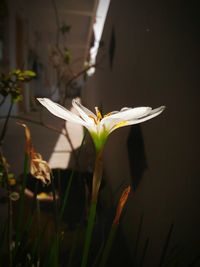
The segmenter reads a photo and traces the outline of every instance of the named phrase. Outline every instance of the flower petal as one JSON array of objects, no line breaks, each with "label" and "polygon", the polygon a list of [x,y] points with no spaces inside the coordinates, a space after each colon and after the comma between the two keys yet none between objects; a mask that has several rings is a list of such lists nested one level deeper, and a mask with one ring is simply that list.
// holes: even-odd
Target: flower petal
[{"label": "flower petal", "polygon": [[128,125],[127,122],[127,121],[132,120],[134,120],[149,114],[152,110],[152,108],[148,107],[139,107],[137,108],[124,108],[117,112],[115,110],[114,114],[112,111],[111,115],[108,115],[103,118],[101,122],[102,125],[105,125],[105,127],[107,130],[112,132],[115,129]]},{"label": "flower petal", "polygon": [[143,122],[151,119],[157,116],[163,112],[165,108],[165,106],[161,106],[158,108],[154,109],[150,112],[151,113],[141,118],[134,120],[129,120],[127,123],[127,125],[131,125]]},{"label": "flower petal", "polygon": [[127,120],[127,118],[122,119],[114,118],[111,116],[106,117],[104,121],[102,119],[102,123],[106,126],[104,126],[109,132],[110,133],[119,128],[126,126],[140,123],[146,121],[155,117],[159,115],[165,108],[165,106],[161,106],[161,107],[151,110],[149,114],[146,115],[141,118],[131,119],[132,120]]},{"label": "flower petal", "polygon": [[[130,120],[128,120],[124,126],[132,125],[144,122],[145,121],[149,120],[159,115],[165,108],[165,106],[161,106],[161,107],[155,109],[151,111],[151,113],[141,118]],[[116,128],[112,130],[114,130],[118,128],[121,128],[119,127]]]},{"label": "flower petal", "polygon": [[127,120],[131,120],[136,119],[142,117],[143,117],[151,112],[152,108],[150,107],[139,107],[135,108],[124,108],[122,109],[118,112],[114,112],[114,115],[113,112],[110,116],[106,116],[105,119],[110,118],[118,118]]},{"label": "flower petal", "polygon": [[76,123],[80,124],[84,126],[87,126],[85,122],[79,117],[75,114],[74,114],[60,105],[54,102],[47,98],[37,98],[38,101],[44,106],[54,115],[65,120]]},{"label": "flower petal", "polygon": [[74,99],[72,102],[73,107],[76,109],[84,121],[90,124],[94,125],[94,120],[98,119],[97,118],[95,114],[88,109],[82,105],[77,101]]},{"label": "flower petal", "polygon": [[106,117],[105,117],[101,120],[99,130],[101,131],[105,130],[109,132],[109,133],[113,131],[111,130],[119,123],[123,121],[122,119],[118,118],[113,118],[110,116]]}]

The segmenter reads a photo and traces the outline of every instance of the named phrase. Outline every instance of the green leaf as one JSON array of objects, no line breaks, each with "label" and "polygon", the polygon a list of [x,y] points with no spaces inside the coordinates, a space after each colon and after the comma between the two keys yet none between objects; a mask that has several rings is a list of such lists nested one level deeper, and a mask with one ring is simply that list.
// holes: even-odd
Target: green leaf
[{"label": "green leaf", "polygon": [[70,53],[69,49],[66,48],[64,52],[64,62],[67,64],[69,64],[71,60],[71,51]]},{"label": "green leaf", "polygon": [[63,24],[60,28],[61,33],[64,35],[65,33],[69,33],[71,29],[71,26],[69,25]]},{"label": "green leaf", "polygon": [[24,75],[22,76],[31,77],[36,77],[36,73],[34,71],[30,70],[25,70],[22,74]]}]

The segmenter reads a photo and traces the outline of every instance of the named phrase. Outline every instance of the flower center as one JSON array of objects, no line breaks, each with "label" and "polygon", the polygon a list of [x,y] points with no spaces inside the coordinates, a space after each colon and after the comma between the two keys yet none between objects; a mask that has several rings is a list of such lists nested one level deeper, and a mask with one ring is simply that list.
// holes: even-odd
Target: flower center
[{"label": "flower center", "polygon": [[95,107],[95,109],[97,117],[97,121],[100,122],[102,118],[102,115],[98,108],[99,107]]},{"label": "flower center", "polygon": [[110,112],[106,114],[103,116],[102,115],[98,107],[95,107],[96,117],[92,116],[93,115],[88,115],[89,117],[93,119],[96,125],[103,119],[101,118],[104,118],[109,116],[113,113],[111,112]]},{"label": "flower center", "polygon": [[98,108],[99,107],[95,107],[96,115],[96,119],[94,116],[90,115],[88,116],[93,119],[96,125],[101,121],[103,117],[101,113]]}]

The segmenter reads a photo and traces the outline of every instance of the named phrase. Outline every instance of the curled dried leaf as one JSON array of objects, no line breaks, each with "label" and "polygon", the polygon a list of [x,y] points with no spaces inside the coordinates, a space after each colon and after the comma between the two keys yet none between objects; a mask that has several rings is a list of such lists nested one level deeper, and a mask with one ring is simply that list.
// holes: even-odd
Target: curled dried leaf
[{"label": "curled dried leaf", "polygon": [[30,171],[33,176],[40,180],[45,184],[49,184],[51,181],[51,170],[48,164],[45,160],[43,160],[42,156],[38,153],[35,152],[33,148],[32,149],[31,154]]},{"label": "curled dried leaf", "polygon": [[113,223],[114,224],[116,225],[119,224],[119,220],[123,209],[125,204],[126,204],[129,194],[131,190],[131,188],[129,185],[123,192],[119,201],[115,217]]},{"label": "curled dried leaf", "polygon": [[25,143],[26,148],[25,146],[26,153],[30,154],[31,152],[31,146],[32,148],[31,139],[31,135],[30,130],[27,126],[26,124],[19,122],[17,122],[17,124],[23,127],[24,127],[25,131],[25,135],[26,145]]},{"label": "curled dried leaf", "polygon": [[41,154],[35,152],[31,140],[31,134],[29,129],[26,124],[22,123],[17,123],[20,125],[24,127],[25,129],[26,147],[26,153],[28,153],[30,158],[30,173],[36,178],[40,180],[45,184],[49,184],[51,180],[51,170],[47,162],[42,158]]}]

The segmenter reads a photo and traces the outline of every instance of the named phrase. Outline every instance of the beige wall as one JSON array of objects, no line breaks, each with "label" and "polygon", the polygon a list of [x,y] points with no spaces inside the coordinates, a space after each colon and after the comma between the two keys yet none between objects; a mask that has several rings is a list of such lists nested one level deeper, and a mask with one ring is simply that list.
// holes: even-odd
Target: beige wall
[{"label": "beige wall", "polygon": [[[183,262],[181,266],[186,266],[199,251],[200,239],[200,205],[200,196],[199,192],[200,186],[200,162],[199,151],[200,139],[199,112],[200,80],[198,71],[200,55],[199,50],[198,23],[198,8],[183,1],[126,1],[126,5],[119,1],[111,1],[110,7],[103,35],[104,46],[98,56],[99,61],[104,54],[104,58],[95,74],[88,82],[87,87],[83,93],[84,103],[91,107],[97,105],[102,106],[104,112],[120,109],[125,106],[137,106],[148,105],[154,107],[161,105],[167,105],[166,111],[157,118],[142,124],[142,128],[148,167],[135,193],[130,197],[126,214],[123,220],[124,229],[132,252],[133,251],[140,218],[143,213],[144,218],[139,251],[140,257],[146,238],[151,238],[144,266],[157,266],[168,230],[173,221],[174,227],[170,248],[175,244],[183,248],[181,256]],[[127,183],[131,179],[130,174],[126,143],[130,128],[123,128],[112,134],[107,144],[105,152],[105,169],[108,183],[114,191],[123,179],[127,178]],[[109,45],[113,26],[115,30],[116,46],[112,70],[109,64]]]}]

